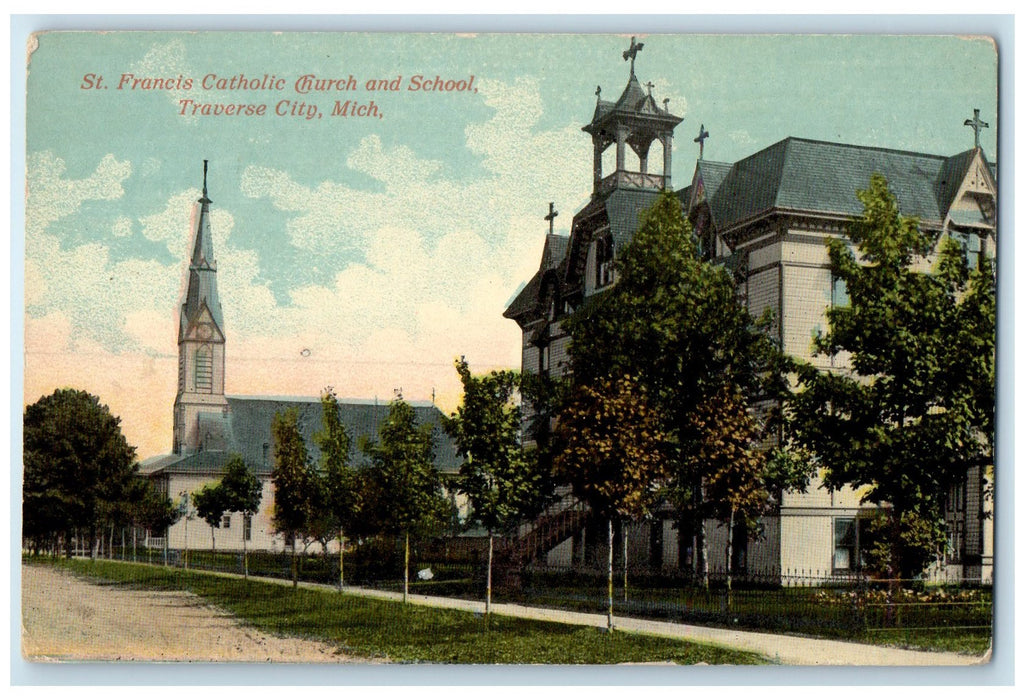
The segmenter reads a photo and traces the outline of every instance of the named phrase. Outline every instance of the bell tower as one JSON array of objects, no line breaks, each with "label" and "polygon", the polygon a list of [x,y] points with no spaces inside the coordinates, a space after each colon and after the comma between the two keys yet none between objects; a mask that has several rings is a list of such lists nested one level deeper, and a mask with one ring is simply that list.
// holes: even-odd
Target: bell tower
[{"label": "bell tower", "polygon": [[204,159],[203,186],[196,222],[187,289],[180,309],[178,343],[178,378],[174,414],[173,453],[186,454],[201,451],[204,437],[200,433],[200,414],[212,414],[222,417],[227,415],[228,405],[224,392],[225,362],[225,340],[223,318],[217,291],[216,262],[213,256],[210,226],[210,203],[207,187],[207,163]]},{"label": "bell tower", "polygon": [[[616,102],[601,100],[601,86],[596,89],[597,102],[591,122],[581,129],[591,135],[593,144],[593,197],[599,197],[617,188],[626,188],[661,191],[671,189],[671,155],[673,130],[683,119],[668,112],[668,99],[664,99],[660,108],[652,94],[653,83],[649,82],[642,87],[635,74],[634,61],[644,45],[633,37],[629,48],[623,52],[623,58],[630,61],[630,76],[626,87]],[[649,173],[648,163],[651,147],[656,140],[662,146],[662,174]],[[614,144],[617,149],[614,172],[607,175],[603,173],[602,159],[605,151]],[[637,168],[630,169],[627,162],[628,148],[637,156]]]}]

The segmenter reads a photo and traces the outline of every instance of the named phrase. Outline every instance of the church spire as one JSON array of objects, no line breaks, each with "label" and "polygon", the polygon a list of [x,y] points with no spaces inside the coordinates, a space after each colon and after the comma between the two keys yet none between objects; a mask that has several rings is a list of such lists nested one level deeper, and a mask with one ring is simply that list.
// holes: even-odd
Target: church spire
[{"label": "church spire", "polygon": [[217,290],[216,274],[217,270],[213,252],[210,222],[210,206],[212,202],[208,196],[207,179],[208,161],[204,160],[202,197],[197,201],[200,205],[191,260],[189,266],[189,281],[181,316],[180,338],[187,334],[190,325],[198,320],[205,306],[219,332],[223,335],[223,320]]}]

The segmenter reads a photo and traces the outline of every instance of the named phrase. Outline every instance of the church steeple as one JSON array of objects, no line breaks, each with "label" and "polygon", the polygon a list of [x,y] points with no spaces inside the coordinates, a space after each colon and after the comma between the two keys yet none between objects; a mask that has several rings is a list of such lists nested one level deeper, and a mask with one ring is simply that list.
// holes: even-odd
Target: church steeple
[{"label": "church steeple", "polygon": [[205,434],[199,428],[201,414],[226,414],[228,406],[224,393],[225,345],[224,323],[217,291],[217,268],[213,253],[210,219],[210,200],[207,187],[208,162],[204,160],[203,188],[199,206],[190,261],[188,284],[180,310],[178,346],[179,350],[179,366],[178,387],[174,411],[174,453],[187,453],[203,450]]},{"label": "church steeple", "polygon": [[[634,71],[634,65],[638,52],[645,46],[632,37],[630,48],[623,52],[624,60],[630,60],[630,74],[626,87],[617,101],[611,102],[602,100],[600,85],[596,91],[597,102],[592,120],[583,130],[591,134],[594,148],[593,196],[598,196],[620,187],[650,190],[666,190],[671,188],[671,151],[673,130],[683,119],[670,113],[667,99],[660,108],[652,93],[653,83],[646,84],[649,91],[645,92]],[[656,139],[663,145],[663,171],[660,175],[648,173],[648,158],[651,145]],[[602,176],[602,155],[612,143],[616,145],[616,165],[613,174]],[[636,170],[627,169],[627,145],[637,155],[638,163]]]}]

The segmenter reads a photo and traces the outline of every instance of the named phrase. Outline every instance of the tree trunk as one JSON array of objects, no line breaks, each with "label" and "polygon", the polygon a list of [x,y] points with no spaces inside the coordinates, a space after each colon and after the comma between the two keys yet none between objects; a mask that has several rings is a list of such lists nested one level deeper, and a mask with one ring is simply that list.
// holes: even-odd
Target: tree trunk
[{"label": "tree trunk", "polygon": [[298,576],[297,549],[296,536],[293,532],[292,539],[292,544],[291,569],[293,588],[297,588]]},{"label": "tree trunk", "polygon": [[211,526],[212,551],[213,552],[217,551],[216,550],[215,535],[215,530],[214,526]]},{"label": "tree trunk", "polygon": [[404,568],[403,597],[403,602],[405,605],[408,601],[409,566],[409,535],[407,531],[405,535]]},{"label": "tree trunk", "polygon": [[243,557],[244,579],[248,580],[248,562],[247,541],[245,524],[249,518],[250,526],[249,530],[251,533],[251,517],[244,513],[243,516],[243,535],[242,539],[243,549]]},{"label": "tree trunk", "polygon": [[187,572],[188,568],[188,556],[189,552],[188,539],[188,514],[187,512],[185,517],[184,538],[184,568]]},{"label": "tree trunk", "polygon": [[610,516],[608,523],[608,596],[608,600],[607,629],[611,632],[613,628],[613,547],[614,543],[613,530],[613,521]]},{"label": "tree trunk", "polygon": [[491,610],[492,588],[492,576],[493,554],[493,533],[489,528],[489,542],[488,553],[487,574],[486,597],[486,602],[485,613],[490,614]]},{"label": "tree trunk", "polygon": [[624,602],[628,602],[628,523],[624,523],[622,532],[623,548],[623,598]]},{"label": "tree trunk", "polygon": [[339,591],[341,591],[344,586],[344,548],[345,546],[344,531],[340,526],[338,535],[339,543]]},{"label": "tree trunk", "polygon": [[731,602],[732,584],[732,565],[733,543],[735,524],[735,508],[731,508],[728,526],[726,552],[726,580],[727,602],[728,608]]},{"label": "tree trunk", "polygon": [[[697,515],[700,525],[699,530],[701,557],[702,583],[706,592],[710,589],[708,551],[705,519],[699,511]],[[703,480],[700,487],[700,499],[703,504],[705,501],[705,489]]]},{"label": "tree trunk", "polygon": [[133,562],[137,561],[137,529],[134,523],[132,527],[133,543]]}]

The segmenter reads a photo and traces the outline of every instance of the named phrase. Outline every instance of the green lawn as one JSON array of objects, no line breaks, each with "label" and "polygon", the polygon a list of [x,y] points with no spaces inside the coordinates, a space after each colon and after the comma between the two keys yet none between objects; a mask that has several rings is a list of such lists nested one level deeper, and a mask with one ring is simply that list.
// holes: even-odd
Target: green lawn
[{"label": "green lawn", "polygon": [[483,615],[369,599],[335,592],[299,588],[167,568],[105,561],[69,560],[35,560],[67,568],[76,574],[117,585],[150,589],[189,590],[264,632],[330,642],[343,652],[366,658],[378,657],[400,662],[481,663],[608,664],[631,662],[671,661],[680,664],[759,664],[767,661],[758,655],[714,646],[617,631],[611,634],[594,628],[493,616],[488,622]]}]

